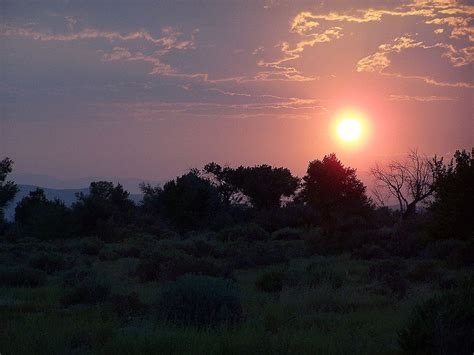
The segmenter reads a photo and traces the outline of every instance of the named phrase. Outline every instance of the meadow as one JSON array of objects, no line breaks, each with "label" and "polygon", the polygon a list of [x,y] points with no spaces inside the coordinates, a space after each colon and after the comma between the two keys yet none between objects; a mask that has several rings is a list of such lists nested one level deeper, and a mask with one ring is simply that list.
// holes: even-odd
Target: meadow
[{"label": "meadow", "polygon": [[[425,335],[426,329],[410,329],[411,333],[403,335],[403,331],[415,323],[413,309],[435,297],[446,297],[462,288],[471,289],[473,271],[468,258],[463,261],[462,256],[468,246],[458,241],[446,241],[421,250],[418,256],[403,256],[376,246],[338,255],[313,255],[309,241],[319,237],[319,230],[283,229],[269,234],[260,229],[261,237],[255,233],[256,226],[245,226],[223,232],[183,235],[168,233],[160,236],[142,235],[114,243],[106,243],[96,238],[74,239],[50,242],[25,238],[13,241],[2,241],[0,245],[0,321],[0,348],[3,354],[63,354],[67,353],[122,354],[158,353],[163,354],[270,354],[361,353],[396,354],[412,350],[408,342]],[[443,329],[432,346],[448,346],[456,326],[452,329]],[[377,230],[377,237],[392,238],[391,230]],[[472,305],[472,292],[471,303],[457,306],[467,309]]]}]

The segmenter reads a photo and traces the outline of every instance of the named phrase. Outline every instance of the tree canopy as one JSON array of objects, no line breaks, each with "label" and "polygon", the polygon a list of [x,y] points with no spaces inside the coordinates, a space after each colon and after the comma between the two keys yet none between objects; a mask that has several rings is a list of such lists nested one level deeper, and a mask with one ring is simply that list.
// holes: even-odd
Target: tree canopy
[{"label": "tree canopy", "polygon": [[3,224],[4,216],[4,209],[9,202],[13,200],[15,196],[18,191],[17,185],[12,181],[6,181],[7,176],[12,172],[13,165],[13,161],[7,157],[0,161],[0,225]]},{"label": "tree canopy", "polygon": [[255,207],[259,209],[277,208],[280,207],[282,197],[289,197],[293,195],[298,187],[299,183],[299,179],[291,174],[289,169],[281,167],[276,168],[265,164],[252,167],[239,166],[238,168],[222,167],[215,163],[209,163],[204,168],[204,172],[212,174],[225,201],[230,201],[233,195],[240,193],[248,197],[250,203]]},{"label": "tree canopy", "polygon": [[347,216],[348,214],[363,215],[371,208],[371,202],[366,193],[366,186],[357,178],[355,169],[343,165],[334,153],[324,156],[323,160],[314,160],[309,163],[306,175],[303,178],[302,190],[299,196],[305,203],[319,211],[323,221],[329,221],[338,216]]},{"label": "tree canopy", "polygon": [[438,239],[447,239],[449,238],[462,239],[474,238],[474,223],[472,222],[474,218],[474,148],[473,152],[469,153],[464,150],[455,152],[454,157],[448,165],[445,165],[437,171],[436,179],[434,185],[434,200],[430,206],[430,210],[432,213],[432,218],[431,235]]}]

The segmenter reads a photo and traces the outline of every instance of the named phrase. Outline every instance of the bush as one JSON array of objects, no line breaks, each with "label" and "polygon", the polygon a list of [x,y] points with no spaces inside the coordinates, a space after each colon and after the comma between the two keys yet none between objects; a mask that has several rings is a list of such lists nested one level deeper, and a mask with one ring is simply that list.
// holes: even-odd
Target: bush
[{"label": "bush", "polygon": [[407,274],[408,280],[415,282],[422,282],[433,281],[440,278],[440,272],[436,269],[436,265],[432,262],[428,261],[422,261],[417,263],[411,267]]},{"label": "bush", "polygon": [[164,286],[159,294],[156,302],[156,306],[159,318],[181,324],[200,326],[224,324],[232,324],[236,323],[242,319],[242,307],[239,291],[231,281],[224,279],[206,276],[186,275]]},{"label": "bush", "polygon": [[138,314],[142,314],[147,308],[145,304],[140,301],[136,292],[125,295],[115,295],[111,296],[110,301],[111,302],[113,311],[121,318],[127,317],[131,317],[133,315]]},{"label": "bush", "polygon": [[458,251],[454,253],[448,258],[448,262],[452,265],[456,267],[469,267],[474,265],[474,239],[464,244]]},{"label": "bush", "polygon": [[98,255],[99,260],[104,261],[115,261],[119,259],[120,255],[116,252],[113,250],[101,250]]},{"label": "bush", "polygon": [[141,254],[141,250],[138,247],[134,246],[127,246],[129,247],[124,247],[117,250],[117,252],[120,256],[124,257],[139,258]]},{"label": "bush", "polygon": [[263,240],[269,240],[269,233],[262,228],[258,225],[253,223],[248,223],[250,224],[232,226],[224,229],[219,232],[218,237],[223,241],[233,241],[241,239],[252,241]]},{"label": "bush", "polygon": [[70,305],[83,304],[96,304],[105,301],[109,295],[111,290],[109,285],[98,282],[95,278],[87,277],[77,285],[67,291],[63,296],[60,301],[62,305],[66,306]]},{"label": "bush", "polygon": [[170,249],[165,252],[155,252],[141,259],[136,271],[136,274],[141,282],[145,282],[161,280],[167,280],[165,281],[175,280],[179,277],[188,273],[199,274],[211,276],[228,276],[230,273],[230,268],[220,264],[216,259],[208,258],[196,258],[179,251]]},{"label": "bush", "polygon": [[141,259],[138,265],[135,273],[138,278],[140,282],[146,282],[155,281],[159,279],[160,273],[159,275],[160,269],[161,259],[152,257],[151,257]]},{"label": "bush", "polygon": [[80,268],[75,268],[65,273],[65,274],[63,278],[63,286],[74,286],[81,283],[86,279],[95,277],[95,273],[93,273],[90,269]]},{"label": "bush", "polygon": [[282,228],[272,233],[272,239],[277,240],[296,240],[301,239],[302,234],[301,230],[293,228]]},{"label": "bush", "polygon": [[81,250],[82,254],[88,255],[91,256],[97,256],[99,253],[103,245],[103,242],[97,238],[85,238],[87,239],[83,239],[82,244]]},{"label": "bush", "polygon": [[465,242],[459,240],[451,239],[443,240],[433,242],[427,245],[423,253],[425,257],[431,258],[446,259],[451,256],[459,252],[464,246]]},{"label": "bush", "polygon": [[220,255],[219,251],[216,248],[215,243],[211,243],[211,242],[203,238],[195,238],[187,240],[182,246],[182,249],[188,254],[198,258],[207,257],[219,257]]},{"label": "bush", "polygon": [[388,257],[388,253],[382,248],[376,245],[365,245],[360,248],[354,251],[352,254],[354,257],[366,260],[383,259],[387,258]]},{"label": "bush", "polygon": [[31,268],[25,267],[2,267],[0,270],[0,286],[13,287],[31,287],[31,288],[43,286],[47,282],[47,277],[45,273],[41,271],[35,270]]},{"label": "bush", "polygon": [[256,280],[255,283],[256,288],[261,291],[270,293],[279,292],[283,289],[283,283],[285,279],[285,274],[280,271],[272,271],[261,274]]},{"label": "bush", "polygon": [[33,267],[50,273],[61,270],[63,268],[64,268],[66,263],[62,255],[56,253],[48,252],[41,252],[41,253],[32,257],[29,262],[29,265]]},{"label": "bush", "polygon": [[212,259],[196,258],[188,256],[183,258],[174,258],[163,262],[160,268],[160,279],[165,280],[174,280],[183,275],[190,273],[217,277],[224,276],[224,277],[229,276],[230,270],[219,263],[215,260]]},{"label": "bush", "polygon": [[435,297],[415,307],[412,311],[411,316],[406,326],[399,334],[399,342],[401,349],[408,353],[425,354],[472,354],[474,347],[474,300],[472,287],[466,287],[460,291],[451,291],[444,295]]},{"label": "bush", "polygon": [[331,269],[326,263],[322,262],[313,262],[307,266],[305,270],[306,274],[307,283],[311,286],[319,286],[323,283],[327,283],[334,289],[342,287],[345,280],[346,275]]},{"label": "bush", "polygon": [[288,258],[286,254],[287,250],[280,244],[275,242],[259,242],[238,241],[232,242],[224,243],[223,258],[229,262],[234,268],[247,268],[282,263],[288,261]]},{"label": "bush", "polygon": [[368,275],[370,279],[372,279],[379,283],[383,287],[382,292],[385,288],[392,294],[400,298],[405,297],[407,290],[408,285],[404,277],[405,273],[405,265],[398,262],[394,260],[386,260],[373,265],[369,267]]}]

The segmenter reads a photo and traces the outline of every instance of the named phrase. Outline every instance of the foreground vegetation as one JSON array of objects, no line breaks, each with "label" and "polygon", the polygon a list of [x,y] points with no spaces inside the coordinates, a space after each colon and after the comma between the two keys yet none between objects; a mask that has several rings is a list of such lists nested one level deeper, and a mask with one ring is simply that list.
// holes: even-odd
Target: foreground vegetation
[{"label": "foreground vegetation", "polygon": [[[305,240],[317,231],[294,231],[292,241],[272,239],[259,243],[267,255],[263,258],[258,253],[251,255],[242,250],[248,242],[243,240],[217,242],[217,236],[205,235],[163,239],[142,236],[116,243],[103,243],[96,239],[43,242],[28,239],[1,243],[1,326],[0,348],[4,354],[99,353],[237,353],[399,353],[404,346],[409,351],[417,347],[424,351],[442,341],[447,346],[460,339],[471,342],[458,350],[462,353],[472,347],[472,288],[469,302],[465,300],[456,305],[457,294],[472,287],[472,268],[461,264],[456,256],[466,246],[448,242],[424,251],[422,257],[403,258],[390,256],[384,253],[367,255],[312,256],[305,252]],[[433,314],[438,308],[426,310],[420,325],[413,310],[415,306],[429,301],[434,297],[451,297],[450,305],[466,318],[460,326],[465,331],[458,334],[453,320],[441,340],[436,328],[439,317]],[[437,256],[441,253],[452,255],[452,259],[442,260]],[[189,272],[201,275],[189,276]],[[441,309],[440,317],[446,316]]]},{"label": "foreground vegetation", "polygon": [[[158,353],[163,354],[263,354],[366,353],[471,354],[474,349],[474,235],[471,222],[474,159],[463,151],[455,156],[456,164],[435,166],[436,177],[428,187],[435,193],[433,201],[424,213],[416,213],[407,202],[405,211],[394,212],[386,208],[375,208],[352,169],[344,167],[333,155],[311,163],[302,183],[285,169],[266,166],[232,169],[210,164],[201,171],[193,171],[160,187],[143,186],[144,202],[136,207],[121,186],[105,182],[92,183],[88,195],[80,194],[72,207],[46,199],[41,190],[34,191],[17,205],[14,223],[3,221],[0,238],[0,353],[5,354],[63,354],[67,353],[128,354]],[[0,163],[0,205],[15,195],[15,184],[4,180],[11,169],[11,161],[5,160]],[[281,197],[292,197],[292,201],[282,206]]]}]

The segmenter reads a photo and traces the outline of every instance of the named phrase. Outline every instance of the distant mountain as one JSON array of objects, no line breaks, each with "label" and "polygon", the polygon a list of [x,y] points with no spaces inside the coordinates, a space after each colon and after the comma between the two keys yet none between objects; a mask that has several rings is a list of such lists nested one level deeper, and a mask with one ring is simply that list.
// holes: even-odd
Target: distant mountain
[{"label": "distant mountain", "polygon": [[13,172],[9,177],[9,179],[15,181],[17,184],[22,185],[43,186],[43,188],[64,190],[75,189],[81,189],[89,186],[90,183],[94,181],[110,181],[114,183],[120,183],[125,189],[131,193],[136,194],[140,193],[139,185],[143,182],[149,183],[153,185],[159,184],[161,182],[136,178],[106,177],[88,177],[69,179],[60,179],[48,175],[16,172]]},{"label": "distant mountain", "polygon": [[[18,184],[19,191],[15,197],[14,201],[8,205],[5,211],[5,216],[7,220],[12,220],[14,217],[14,211],[17,204],[20,200],[29,194],[29,192],[34,190],[39,187],[43,189],[47,198],[52,200],[53,199],[58,199],[64,202],[68,206],[72,205],[76,200],[76,193],[82,192],[87,194],[89,190],[88,188],[66,189],[60,189],[46,188],[34,185],[22,185]],[[130,199],[137,203],[139,203],[142,199],[142,194],[130,194]]]}]

